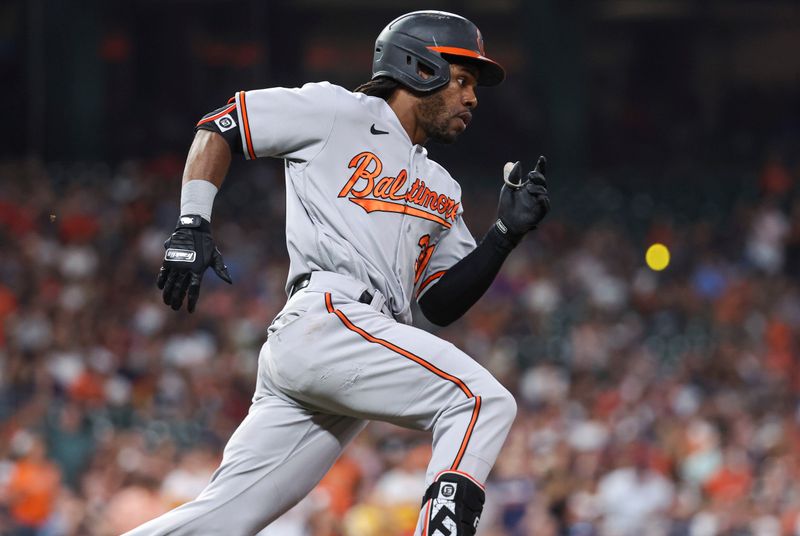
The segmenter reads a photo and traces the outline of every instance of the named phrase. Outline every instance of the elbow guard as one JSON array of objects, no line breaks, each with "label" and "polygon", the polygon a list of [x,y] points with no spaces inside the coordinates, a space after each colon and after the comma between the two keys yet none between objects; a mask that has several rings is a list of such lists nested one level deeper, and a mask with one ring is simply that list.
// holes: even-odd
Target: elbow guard
[{"label": "elbow guard", "polygon": [[230,146],[232,153],[239,154],[243,154],[240,131],[238,127],[236,108],[236,103],[230,103],[205,115],[196,125],[195,131],[200,129],[207,130],[220,134]]}]

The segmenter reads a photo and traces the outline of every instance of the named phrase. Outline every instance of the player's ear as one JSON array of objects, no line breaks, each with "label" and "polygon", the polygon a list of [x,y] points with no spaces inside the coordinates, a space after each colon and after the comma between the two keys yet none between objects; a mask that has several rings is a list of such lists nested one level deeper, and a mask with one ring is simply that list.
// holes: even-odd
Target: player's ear
[{"label": "player's ear", "polygon": [[421,63],[418,62],[417,71],[421,78],[426,80],[430,78],[434,75],[434,70]]}]

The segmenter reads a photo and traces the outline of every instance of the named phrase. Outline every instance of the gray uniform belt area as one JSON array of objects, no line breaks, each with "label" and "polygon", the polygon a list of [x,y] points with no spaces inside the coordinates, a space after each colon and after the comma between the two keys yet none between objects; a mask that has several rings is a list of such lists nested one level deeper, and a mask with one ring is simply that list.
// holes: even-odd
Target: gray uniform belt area
[{"label": "gray uniform belt area", "polygon": [[[311,280],[311,273],[305,274],[296,280],[292,286],[289,295],[289,297],[293,296],[296,292],[308,286]],[[369,291],[364,291],[359,298],[358,301],[365,304],[369,304],[373,301],[373,296]]]}]

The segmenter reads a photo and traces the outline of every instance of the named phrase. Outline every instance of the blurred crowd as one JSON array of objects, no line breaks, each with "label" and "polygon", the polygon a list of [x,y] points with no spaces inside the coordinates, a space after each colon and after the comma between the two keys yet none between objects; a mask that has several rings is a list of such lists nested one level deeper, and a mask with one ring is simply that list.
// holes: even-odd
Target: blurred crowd
[{"label": "blurred crowd", "polygon": [[[773,157],[751,177],[756,196],[733,198],[720,217],[650,218],[644,226],[625,225],[613,214],[578,225],[567,208],[580,191],[553,201],[555,212],[511,257],[487,295],[461,321],[441,330],[427,324],[418,312],[415,321],[456,344],[490,370],[518,398],[519,414],[487,485],[487,504],[478,532],[479,536],[800,535],[800,366],[797,337],[800,326],[800,204],[795,194],[799,170]],[[0,533],[16,536],[116,535],[196,496],[217,467],[225,442],[246,413],[255,383],[256,358],[270,320],[283,306],[286,269],[281,168],[269,162],[235,170],[216,203],[213,228],[235,283],[229,287],[212,276],[205,278],[196,314],[177,313],[164,306],[154,284],[165,240],[176,220],[182,160],[166,157],[117,165],[49,165],[18,160],[0,165],[0,478]],[[263,534],[282,536],[397,536],[413,534],[430,450],[430,435],[373,422],[348,448],[316,490]],[[467,222],[478,237],[491,222],[495,185],[484,195],[478,188],[464,187]],[[672,255],[668,269],[655,273],[644,264],[644,248],[655,241],[668,245]],[[636,208],[623,195],[614,210],[626,214],[640,210],[645,194],[636,194]]]}]

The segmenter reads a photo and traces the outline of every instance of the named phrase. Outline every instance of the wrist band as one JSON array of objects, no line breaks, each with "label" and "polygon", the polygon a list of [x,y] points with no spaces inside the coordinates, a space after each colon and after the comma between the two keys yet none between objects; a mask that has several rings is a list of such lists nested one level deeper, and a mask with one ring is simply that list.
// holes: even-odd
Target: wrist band
[{"label": "wrist band", "polygon": [[212,183],[206,180],[198,179],[191,179],[182,185],[181,191],[180,208],[180,215],[197,214],[210,222],[214,199],[219,189]]},{"label": "wrist band", "polygon": [[511,232],[499,217],[491,228],[501,240],[510,250],[517,246],[524,235],[517,235]]}]

